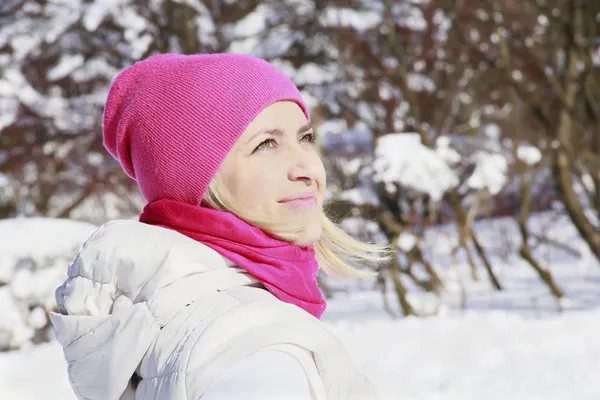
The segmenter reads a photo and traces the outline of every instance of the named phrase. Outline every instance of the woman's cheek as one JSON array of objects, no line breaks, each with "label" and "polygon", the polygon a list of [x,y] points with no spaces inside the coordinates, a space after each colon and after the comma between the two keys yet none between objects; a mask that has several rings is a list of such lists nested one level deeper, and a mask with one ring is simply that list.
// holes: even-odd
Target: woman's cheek
[{"label": "woman's cheek", "polygon": [[274,193],[274,184],[273,179],[276,172],[267,168],[261,168],[261,169],[250,171],[246,171],[252,173],[245,174],[240,183],[242,187],[241,193],[243,193],[243,202],[249,209],[261,209],[271,201],[273,201]]}]

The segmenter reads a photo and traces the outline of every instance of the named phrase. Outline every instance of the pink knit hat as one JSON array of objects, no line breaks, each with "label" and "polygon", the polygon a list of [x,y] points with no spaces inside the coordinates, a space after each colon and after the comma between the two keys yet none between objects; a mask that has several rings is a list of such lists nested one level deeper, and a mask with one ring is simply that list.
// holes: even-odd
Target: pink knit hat
[{"label": "pink knit hat", "polygon": [[245,55],[229,54],[208,54],[196,55],[162,54],[136,63],[119,74],[112,83],[104,111],[103,130],[105,148],[120,162],[124,171],[136,181],[145,199],[149,202],[165,198],[199,205],[207,188],[227,154],[248,125],[264,108],[278,101],[290,100],[297,103],[309,120],[309,113],[299,91],[292,81],[274,66],[264,60]]}]

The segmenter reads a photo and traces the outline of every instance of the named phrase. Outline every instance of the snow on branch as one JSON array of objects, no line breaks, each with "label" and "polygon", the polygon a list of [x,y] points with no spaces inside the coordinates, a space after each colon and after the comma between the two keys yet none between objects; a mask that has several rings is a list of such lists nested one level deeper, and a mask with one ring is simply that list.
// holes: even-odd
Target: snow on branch
[{"label": "snow on branch", "polygon": [[396,133],[383,136],[378,141],[375,152],[375,160],[373,165],[375,172],[375,179],[382,182],[399,184],[429,195],[435,201],[440,200],[445,192],[459,184],[459,179],[439,154],[423,145],[418,134],[414,133]]}]

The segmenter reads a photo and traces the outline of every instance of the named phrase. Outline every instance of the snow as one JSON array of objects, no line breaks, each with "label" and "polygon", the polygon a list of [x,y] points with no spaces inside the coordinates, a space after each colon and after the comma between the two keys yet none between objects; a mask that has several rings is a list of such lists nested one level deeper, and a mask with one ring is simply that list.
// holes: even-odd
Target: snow
[{"label": "snow", "polygon": [[6,286],[0,288],[0,309],[1,313],[0,326],[0,349],[9,348],[18,348],[32,338],[34,334],[33,328],[27,325],[26,320],[22,314],[22,308],[14,298],[8,289],[7,291]]},{"label": "snow", "polygon": [[57,341],[37,346],[33,348],[19,352],[0,353],[0,391],[5,398],[24,400],[50,399],[57,400],[77,400],[70,386],[66,372],[66,364],[63,358],[62,349]]},{"label": "snow", "polygon": [[440,200],[444,193],[459,183],[458,178],[441,157],[435,151],[428,148],[421,143],[419,135],[414,133],[398,133],[385,135],[379,138],[375,152],[375,161],[373,165],[376,172],[376,180],[388,183],[395,182],[423,193],[428,193],[435,201]]},{"label": "snow", "polygon": [[425,91],[431,93],[435,91],[436,87],[435,83],[429,76],[422,74],[411,72],[407,76],[407,84],[410,89],[418,92]]},{"label": "snow", "polygon": [[[14,99],[10,98],[0,97],[0,132],[6,127],[10,126],[16,119],[19,106],[19,102]],[[1,86],[2,82],[0,79],[0,95],[3,95]]]},{"label": "snow", "polygon": [[52,22],[47,25],[47,30],[45,33],[43,38],[45,43],[53,43],[67,31],[71,27],[78,22],[80,17],[79,2],[64,2],[58,7],[49,6],[47,9],[49,15],[53,16]]},{"label": "snow", "polygon": [[208,45],[213,45],[216,47],[218,43],[217,39],[215,36],[216,29],[215,24],[213,20],[208,11],[204,10],[198,13],[200,14],[196,18],[196,24],[198,28],[198,38],[204,43]]},{"label": "snow", "polygon": [[[372,220],[368,221],[358,217],[346,217],[340,222],[340,226],[342,229],[355,237],[363,238],[380,245],[387,245],[387,240],[381,232],[379,226],[378,222]],[[336,284],[340,284],[340,282],[336,282]],[[371,283],[365,282],[369,285]]]},{"label": "snow", "polygon": [[0,287],[0,350],[4,348],[17,348],[29,345],[36,330],[45,325],[45,316],[42,307],[49,311],[55,305],[54,290],[66,278],[66,267],[77,249],[96,227],[90,224],[76,221],[39,218],[18,218],[14,219],[0,220],[0,238],[2,238],[2,247],[0,251],[0,281],[6,285]]},{"label": "snow", "polygon": [[412,250],[417,242],[417,240],[415,236],[411,234],[406,232],[402,232],[399,236],[397,240],[397,244],[400,249],[406,252]]},{"label": "snow", "polygon": [[[596,311],[540,320],[531,320],[500,314],[453,319],[441,318],[418,320],[411,317],[397,322],[384,317],[355,320],[327,321],[353,353],[378,390],[381,400],[409,399],[456,400],[479,399],[482,392],[488,400],[527,400],[541,398],[546,400],[581,399],[592,399],[600,397],[600,388],[596,376],[600,363],[600,343],[597,339],[598,321],[600,313]],[[54,400],[76,400],[69,386],[61,348],[55,341],[20,353],[0,354],[0,386],[2,393],[19,400],[50,398]]]},{"label": "snow", "polygon": [[0,253],[0,276],[7,277],[7,271],[11,271],[20,259],[32,259],[36,262],[40,263],[49,258],[67,254],[79,246],[97,226],[83,222],[48,218],[17,218],[0,220],[0,236],[2,240],[2,249]]},{"label": "snow", "polygon": [[594,66],[600,66],[600,47],[597,47],[592,53],[592,62]]},{"label": "snow", "polygon": [[493,139],[499,139],[501,134],[501,130],[499,126],[498,125],[494,123],[489,123],[491,124],[487,124],[482,128],[483,132],[488,138]]},{"label": "snow", "polygon": [[536,398],[551,399],[591,399],[600,397],[600,385],[596,384],[595,373],[600,365],[600,345],[596,339],[599,311],[540,321],[528,320],[502,314],[451,319],[441,318],[421,320],[408,319],[396,324],[386,320],[350,323],[335,327],[356,354],[379,391],[381,399],[425,399],[430,400],[477,399],[502,400],[506,399],[527,400]]},{"label": "snow", "polygon": [[36,307],[29,316],[27,320],[28,325],[35,329],[40,329],[44,327],[47,323],[48,319],[44,310],[42,307]]},{"label": "snow", "polygon": [[[378,104],[372,104],[368,102],[364,101],[360,101],[357,105],[356,110],[357,115],[362,121],[366,122],[369,126],[373,126],[379,118],[377,116],[377,109],[382,107]],[[347,85],[347,91],[351,92],[352,85]],[[358,90],[355,90],[356,95],[358,95]],[[354,85],[355,87],[358,85]]]},{"label": "snow", "polygon": [[61,57],[57,65],[52,68],[47,72],[47,76],[48,80],[52,81],[60,79],[66,76],[84,64],[84,56],[81,54],[65,54],[61,56]]},{"label": "snow", "polygon": [[4,188],[4,187],[8,186],[9,182],[7,176],[1,173],[0,174],[0,188]]},{"label": "snow", "polygon": [[348,128],[346,120],[340,119],[329,119],[322,123],[318,127],[319,133],[323,135],[344,133]]},{"label": "snow", "polygon": [[[330,301],[323,320],[338,336],[361,365],[376,387],[382,400],[409,399],[457,400],[481,398],[482,392],[488,400],[510,399],[523,400],[542,398],[546,400],[600,398],[600,382],[595,378],[600,365],[600,342],[596,339],[600,324],[600,266],[566,217],[550,213],[537,215],[530,222],[532,230],[574,247],[571,253],[555,248],[536,247],[535,254],[543,264],[548,266],[566,294],[562,314],[535,274],[517,255],[518,236],[514,222],[509,219],[476,221],[474,228],[489,252],[494,268],[505,288],[503,292],[492,291],[485,279],[473,281],[468,278],[469,268],[462,254],[449,255],[456,244],[456,228],[451,225],[429,230],[423,239],[430,258],[447,284],[447,294],[438,300],[439,315],[427,318],[392,318],[385,312],[382,295],[371,289],[369,281],[353,281],[343,286]],[[69,384],[62,350],[56,340],[17,351],[0,353],[0,393],[9,398],[24,400],[47,398],[62,400],[76,400]],[[72,221],[35,219],[1,221],[0,237],[9,241],[0,250],[3,261],[14,253],[41,258],[77,247],[95,227]],[[15,334],[30,336],[32,328],[46,325],[43,309],[36,307],[24,324],[18,314],[12,315]],[[418,310],[433,309],[436,302],[428,295],[411,289],[411,298]],[[5,322],[15,308],[5,307],[14,300],[6,291],[0,291],[0,303],[4,308],[0,314]],[[376,228],[357,219],[347,218],[343,224],[356,230]],[[388,290],[387,300],[394,305],[393,290]],[[410,239],[406,236],[401,241],[408,245]]]},{"label": "snow", "polygon": [[322,85],[335,79],[337,75],[336,66],[322,67],[312,63],[305,63],[299,68],[293,76],[294,82],[298,85]]},{"label": "snow", "polygon": [[229,51],[233,53],[244,54],[254,54],[257,52],[261,42],[257,37],[249,37],[247,38],[233,41],[229,47]]},{"label": "snow", "polygon": [[235,37],[244,37],[257,35],[263,31],[266,27],[267,12],[269,11],[269,7],[264,4],[260,4],[255,10],[247,15],[242,19],[236,22],[233,30]]},{"label": "snow", "polygon": [[433,25],[436,26],[437,30],[435,37],[438,41],[443,42],[448,39],[448,32],[452,25],[452,21],[441,9],[437,9],[433,16]]},{"label": "snow", "polygon": [[[353,127],[348,127],[345,121],[337,120],[330,120],[316,127],[319,134],[319,139],[324,149],[344,148],[347,153],[353,153],[359,150],[372,149],[374,140],[372,131],[366,126],[360,123],[356,123]],[[342,165],[344,170],[352,169],[356,169],[359,165],[350,166],[346,165]],[[338,158],[339,164],[344,164]]]},{"label": "snow", "polygon": [[520,145],[517,149],[517,155],[518,159],[530,166],[537,164],[541,160],[542,156],[540,150],[536,147],[528,145]]},{"label": "snow", "polygon": [[503,188],[507,181],[508,160],[503,155],[499,154],[492,154],[485,152],[478,152],[474,154],[475,163],[475,169],[473,173],[468,179],[467,183],[471,188],[479,190],[486,189],[493,195],[498,193]]},{"label": "snow", "polygon": [[451,146],[451,139],[447,136],[440,136],[436,141],[436,146],[435,150],[439,157],[451,166],[459,163],[462,159],[461,155],[455,150]]},{"label": "snow", "polygon": [[151,35],[146,34],[134,39],[131,43],[132,47],[132,57],[135,59],[140,59],[147,50],[154,39]]},{"label": "snow", "polygon": [[376,27],[382,23],[382,17],[377,11],[359,11],[349,8],[339,8],[327,7],[320,16],[320,22],[325,26],[348,26],[360,31],[364,31]]},{"label": "snow", "polygon": [[384,81],[379,84],[379,95],[382,100],[386,101],[396,96],[395,92],[397,92],[393,86],[389,83]]},{"label": "snow", "polygon": [[291,7],[293,7],[295,13],[299,16],[304,16],[311,13],[315,11],[315,6],[314,2],[310,1],[302,0],[286,0],[286,4]]},{"label": "snow", "polygon": [[142,34],[151,24],[143,17],[139,15],[133,6],[128,5],[117,9],[118,12],[113,11],[113,14],[117,23],[125,28],[124,33],[124,37],[129,43],[132,52],[131,57],[135,60],[139,60],[147,50],[149,46],[154,39],[152,35],[148,34]]},{"label": "snow", "polygon": [[[93,57],[86,62],[84,67],[82,68],[75,69],[72,75],[75,81],[80,82],[88,81],[98,77],[104,77],[110,81],[118,74],[119,70],[111,65],[103,57]],[[104,103],[104,96],[102,96],[102,107]]]},{"label": "snow", "polygon": [[348,217],[341,220],[340,226],[344,231],[356,237],[360,236],[361,232],[365,227],[365,223],[362,219],[355,217]]},{"label": "snow", "polygon": [[33,35],[27,35],[15,36],[10,40],[11,46],[14,50],[13,55],[15,59],[20,60],[24,58],[26,54],[37,48],[41,44],[42,38],[35,34]]},{"label": "snow", "polygon": [[99,2],[95,2],[88,6],[85,12],[84,11],[82,22],[85,29],[91,32],[95,31],[98,27],[103,21],[110,13],[111,8],[117,7],[121,1],[118,0],[106,0]]},{"label": "snow", "polygon": [[422,31],[426,30],[428,25],[426,21],[420,8],[406,3],[402,3],[398,4],[394,4],[392,7],[392,13],[397,19],[398,25],[416,31]]},{"label": "snow", "polygon": [[67,100],[53,102],[51,98],[47,98],[33,88],[26,79],[22,72],[14,68],[10,68],[5,71],[4,75],[7,81],[13,85],[15,95],[20,102],[35,110],[43,116],[55,116],[62,113],[65,105],[64,102]]},{"label": "snow", "polygon": [[379,204],[379,200],[376,194],[368,187],[361,186],[359,187],[344,191],[340,196],[340,200],[344,200],[356,205],[363,205],[367,204],[376,206]]},{"label": "snow", "polygon": [[363,161],[361,158],[357,157],[342,163],[342,166],[345,176],[352,176],[359,172],[360,168],[363,167]]},{"label": "snow", "polygon": [[585,190],[591,193],[593,192],[595,188],[595,184],[591,175],[589,174],[585,174],[581,177],[581,181]]},{"label": "snow", "polygon": [[523,74],[521,71],[517,70],[513,70],[511,73],[512,78],[516,81],[518,82],[522,80],[523,80]]},{"label": "snow", "polygon": [[4,96],[8,97],[14,95],[14,88],[12,84],[9,81],[4,79],[0,79],[0,95],[2,95],[4,101]]}]

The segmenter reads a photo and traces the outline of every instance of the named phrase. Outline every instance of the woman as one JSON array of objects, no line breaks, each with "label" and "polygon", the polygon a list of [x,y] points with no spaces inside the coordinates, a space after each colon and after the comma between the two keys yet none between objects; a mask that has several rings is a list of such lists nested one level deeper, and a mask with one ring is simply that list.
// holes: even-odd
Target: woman
[{"label": "woman", "polygon": [[68,279],[55,291],[59,312],[50,315],[66,357],[71,385],[79,399],[260,399],[267,398],[344,400],[376,398],[373,387],[334,335],[318,320],[327,306],[315,278],[319,267],[330,274],[361,275],[344,262],[350,255],[356,260],[378,261],[381,249],[355,241],[334,226],[324,214],[325,172],[314,143],[315,137],[307,109],[296,86],[286,76],[266,61],[248,56],[230,54],[192,55],[164,54],[138,62],[118,75],[111,86],[103,117],[104,145],[138,185],[147,202],[139,221],[122,220],[106,223],[85,242],[69,268]]}]

